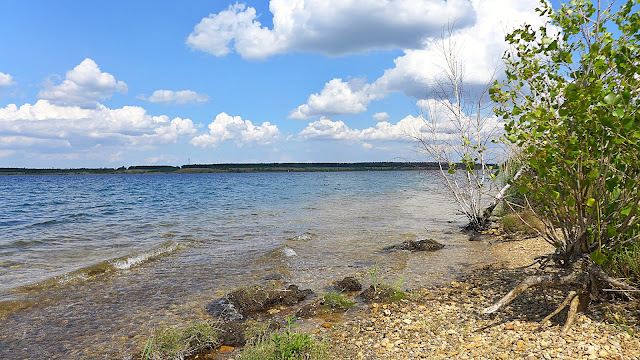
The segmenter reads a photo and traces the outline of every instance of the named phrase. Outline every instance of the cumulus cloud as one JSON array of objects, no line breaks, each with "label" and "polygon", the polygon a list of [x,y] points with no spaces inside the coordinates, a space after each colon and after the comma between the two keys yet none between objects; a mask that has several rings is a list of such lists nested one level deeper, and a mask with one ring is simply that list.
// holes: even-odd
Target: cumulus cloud
[{"label": "cumulus cloud", "polygon": [[305,140],[326,140],[356,142],[379,141],[403,141],[415,138],[416,134],[425,131],[425,123],[422,117],[409,115],[395,124],[385,121],[378,122],[375,127],[371,127],[363,129],[351,129],[341,120],[335,121],[325,118],[309,123],[308,126],[299,133],[298,137]]},{"label": "cumulus cloud", "polygon": [[358,53],[376,49],[418,48],[424,40],[439,33],[446,24],[455,22],[461,28],[472,23],[475,15],[468,0],[395,0],[368,0],[364,2],[357,0],[270,0],[269,9],[273,16],[273,29],[265,28],[259,21],[255,8],[240,4],[231,5],[225,10],[202,19],[185,41],[192,48],[219,56],[225,56],[234,50],[244,58],[262,59],[275,54],[297,51],[323,53],[331,56]]},{"label": "cumulus cloud", "polygon": [[264,122],[260,125],[255,125],[249,120],[244,120],[239,116],[231,116],[223,112],[217,115],[213,122],[208,125],[209,132],[195,137],[189,142],[194,146],[206,148],[214,148],[227,141],[233,140],[237,146],[252,145],[267,145],[272,144],[281,138],[281,134],[277,126],[268,122]]},{"label": "cumulus cloud", "polygon": [[417,116],[409,115],[394,124],[386,120],[379,121],[375,126],[362,129],[352,129],[341,120],[335,121],[325,118],[311,122],[298,135],[298,139],[305,140],[340,141],[362,144],[366,148],[374,147],[372,142],[380,142],[391,141],[395,142],[414,141],[421,139],[430,139],[434,132],[440,141],[454,140],[459,141],[461,136],[460,129],[473,132],[479,128],[484,137],[498,134],[503,128],[503,122],[495,116],[482,116],[478,118],[473,114],[465,114],[461,117],[455,117],[451,110],[455,109],[455,105],[446,100],[423,99],[416,102],[423,115]]},{"label": "cumulus cloud", "polygon": [[90,108],[99,106],[98,101],[110,98],[114,92],[126,93],[128,89],[126,83],[122,81],[117,81],[114,76],[106,72],[102,72],[98,66],[92,59],[86,58],[78,65],[73,69],[67,72],[64,80],[60,84],[55,85],[49,80],[37,96],[41,99],[47,100],[52,104],[64,106],[77,106],[83,108]]},{"label": "cumulus cloud", "polygon": [[141,96],[140,98],[148,101],[153,103],[176,104],[184,104],[192,102],[197,103],[204,103],[209,100],[209,96],[204,94],[199,94],[194,91],[190,90],[173,91],[171,90],[157,90],[148,98]]},{"label": "cumulus cloud", "polygon": [[0,88],[5,87],[7,87],[16,84],[16,83],[17,82],[13,81],[13,77],[9,74],[7,74],[0,72]]},{"label": "cumulus cloud", "polygon": [[[486,0],[472,0],[471,2],[477,21],[471,26],[460,29],[454,32],[451,37],[444,40],[454,46],[457,60],[464,65],[465,83],[472,85],[483,85],[487,83],[499,68],[502,55],[507,48],[507,44],[504,39],[507,33],[513,29],[524,24],[530,24],[535,28],[544,25],[544,21],[534,10],[539,4],[539,0],[506,0],[502,1]],[[419,98],[426,96],[429,91],[428,87],[435,80],[442,80],[443,71],[446,67],[445,60],[441,52],[442,41],[441,37],[434,37],[425,43],[424,48],[414,49],[406,49],[403,55],[394,60],[394,67],[386,70],[383,75],[372,84],[371,89],[380,93],[401,92],[408,96]]]},{"label": "cumulus cloud", "polygon": [[307,103],[302,105],[291,111],[289,117],[295,119],[306,119],[323,116],[328,117],[345,114],[354,114],[366,111],[368,104],[377,97],[368,91],[368,85],[364,84],[364,79],[356,79],[349,82],[345,82],[341,79],[334,78],[326,84],[320,93],[311,94],[308,99]]},{"label": "cumulus cloud", "polygon": [[[334,79],[327,83],[321,92],[310,95],[307,103],[299,106],[291,112],[290,117],[304,119],[359,113],[365,111],[371,101],[380,99],[391,93],[400,92],[410,97],[421,98],[428,96],[435,81],[443,81],[443,72],[446,67],[445,60],[441,50],[442,46],[442,26],[438,32],[429,34],[419,47],[405,48],[403,55],[394,59],[394,67],[385,70],[383,75],[370,84],[359,84],[357,92],[341,79]],[[535,27],[542,26],[545,22],[533,11],[538,4],[538,0],[507,0],[503,1],[485,0],[473,0],[467,3],[471,7],[466,10],[473,14],[476,21],[469,26],[461,27],[459,23],[455,23],[456,29],[445,41],[455,47],[457,60],[464,65],[465,84],[470,88],[486,85],[497,72],[503,54],[507,47],[504,37],[512,29],[526,23]]]},{"label": "cumulus cloud", "polygon": [[372,115],[372,117],[377,121],[387,121],[389,118],[389,114],[385,112],[379,112]]},{"label": "cumulus cloud", "polygon": [[53,104],[47,100],[40,100],[34,104],[25,104],[19,107],[12,103],[0,109],[0,147],[10,148],[34,146],[61,148],[73,147],[76,151],[96,146],[111,145],[123,146],[164,144],[177,141],[180,136],[192,135],[197,132],[191,119],[176,118],[172,119],[164,115],[158,116],[149,115],[142,107],[128,106],[117,109],[110,109],[100,104],[92,110],[75,106],[62,106]]}]

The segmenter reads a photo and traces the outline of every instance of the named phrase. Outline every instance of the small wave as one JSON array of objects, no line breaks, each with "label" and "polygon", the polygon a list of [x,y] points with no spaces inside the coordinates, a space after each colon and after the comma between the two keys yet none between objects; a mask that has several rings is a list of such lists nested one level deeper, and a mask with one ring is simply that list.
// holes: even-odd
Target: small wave
[{"label": "small wave", "polygon": [[40,222],[39,222],[29,225],[33,227],[44,226],[52,225],[57,223],[61,221],[57,219],[53,219]]},{"label": "small wave", "polygon": [[19,240],[6,244],[4,244],[0,245],[0,249],[22,248],[26,248],[40,245],[45,244],[45,242],[38,240]]},{"label": "small wave", "polygon": [[312,239],[316,235],[310,232],[304,232],[304,233],[297,235],[291,238],[290,240],[295,241],[307,241]]},{"label": "small wave", "polygon": [[16,288],[28,291],[38,289],[45,289],[74,283],[90,279],[103,274],[121,270],[125,270],[137,265],[158,257],[170,254],[183,249],[183,246],[171,241],[167,241],[157,248],[135,254],[130,255],[115,259],[104,261],[94,265],[76,270],[35,284],[23,286]]},{"label": "small wave", "polygon": [[282,250],[285,256],[289,257],[296,256],[297,256],[297,254],[294,250],[290,248],[285,246]]},{"label": "small wave", "polygon": [[150,259],[154,258],[174,252],[180,249],[180,247],[177,243],[170,241],[164,243],[161,247],[154,249],[141,253],[132,255],[119,259],[115,260],[111,262],[114,268],[121,270],[128,269],[133,266],[144,262]]}]

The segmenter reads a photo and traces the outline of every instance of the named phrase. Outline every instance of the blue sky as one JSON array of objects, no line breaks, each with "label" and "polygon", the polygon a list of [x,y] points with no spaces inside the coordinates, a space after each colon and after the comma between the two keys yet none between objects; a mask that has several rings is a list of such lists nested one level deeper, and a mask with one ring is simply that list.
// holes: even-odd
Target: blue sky
[{"label": "blue sky", "polygon": [[237,2],[215,1],[19,1],[7,0],[0,5],[0,167],[114,167],[147,164],[170,164],[238,162],[334,162],[426,160],[407,135],[420,128],[419,106],[429,100],[429,84],[440,75],[441,56],[434,44],[447,24],[456,23],[454,36],[470,84],[482,84],[500,61],[506,32],[521,23],[542,24],[533,10],[538,4],[538,0],[378,0],[360,1],[338,0],[282,0]]}]

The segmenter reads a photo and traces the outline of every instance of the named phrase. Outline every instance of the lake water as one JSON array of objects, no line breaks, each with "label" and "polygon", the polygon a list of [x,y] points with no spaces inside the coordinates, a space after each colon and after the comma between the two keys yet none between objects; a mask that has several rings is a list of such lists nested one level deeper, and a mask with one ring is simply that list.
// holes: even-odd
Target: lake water
[{"label": "lake water", "polygon": [[[66,359],[121,358],[141,345],[154,327],[181,323],[208,317],[203,306],[237,287],[277,280],[322,292],[335,280],[354,275],[366,284],[369,270],[378,264],[379,276],[391,282],[402,278],[406,289],[446,281],[470,266],[482,262],[484,245],[470,242],[458,231],[465,221],[440,187],[435,172],[403,171],[391,172],[282,173],[52,176],[0,176],[0,358]],[[408,239],[434,238],[447,246],[434,254],[383,253],[382,248]]]}]

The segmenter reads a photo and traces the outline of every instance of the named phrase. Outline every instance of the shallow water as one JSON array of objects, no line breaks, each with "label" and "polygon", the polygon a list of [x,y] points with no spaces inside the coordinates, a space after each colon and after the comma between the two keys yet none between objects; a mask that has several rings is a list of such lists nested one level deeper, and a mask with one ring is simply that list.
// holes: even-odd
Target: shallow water
[{"label": "shallow water", "polygon": [[[323,292],[332,281],[351,274],[368,283],[368,270],[378,264],[378,276],[390,282],[403,280],[407,289],[443,281],[484,260],[482,244],[468,242],[458,230],[465,222],[439,187],[434,172],[394,172],[127,175],[0,177],[0,296],[5,316],[1,319],[0,358],[121,358],[139,348],[154,327],[208,317],[203,306],[239,286],[278,280]],[[405,240],[432,237],[448,246],[436,253],[410,254],[403,252],[385,253],[382,248]]]}]

